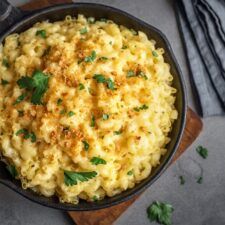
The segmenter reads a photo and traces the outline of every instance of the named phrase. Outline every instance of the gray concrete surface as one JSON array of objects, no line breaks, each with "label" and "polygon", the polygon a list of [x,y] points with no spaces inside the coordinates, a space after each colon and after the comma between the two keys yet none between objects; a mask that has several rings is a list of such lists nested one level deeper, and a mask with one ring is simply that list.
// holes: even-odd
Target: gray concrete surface
[{"label": "gray concrete surface", "polygon": [[[146,207],[155,200],[170,202],[175,208],[172,219],[174,225],[225,225],[225,194],[224,190],[225,182],[225,121],[223,117],[204,118],[204,129],[200,136],[184,155],[161,176],[157,181],[116,221],[115,225],[146,225],[150,224],[146,216]],[[89,0],[89,2],[96,2],[114,6],[130,13],[157,27],[165,33],[169,40],[175,53],[184,75],[186,83],[189,105],[195,108],[195,100],[193,96],[189,80],[189,74],[181,42],[176,23],[174,11],[172,7],[172,1],[168,0],[95,0]],[[21,197],[4,187],[0,185],[0,225],[68,225],[72,224],[66,214],[62,212],[37,205]],[[209,157],[205,160],[199,157],[195,150],[197,145],[203,145],[209,149]],[[178,179],[179,175],[184,175],[186,181],[185,185],[181,186]],[[203,184],[196,183],[197,178],[200,174],[203,170]],[[18,5],[29,0],[9,0],[14,4]]]}]

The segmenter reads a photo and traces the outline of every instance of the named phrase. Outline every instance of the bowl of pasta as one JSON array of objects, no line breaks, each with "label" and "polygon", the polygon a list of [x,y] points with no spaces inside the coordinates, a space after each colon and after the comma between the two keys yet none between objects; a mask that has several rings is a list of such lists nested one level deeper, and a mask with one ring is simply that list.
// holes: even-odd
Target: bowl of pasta
[{"label": "bowl of pasta", "polygon": [[186,103],[184,85],[181,72],[169,43],[164,35],[156,28],[118,9],[98,4],[82,3],[58,5],[26,14],[11,6],[5,0],[1,2],[0,33],[0,145],[0,182],[25,197],[40,204],[58,209],[79,211],[100,209],[120,203],[142,192],[154,182],[166,168],[178,147],[184,129],[186,114]]}]

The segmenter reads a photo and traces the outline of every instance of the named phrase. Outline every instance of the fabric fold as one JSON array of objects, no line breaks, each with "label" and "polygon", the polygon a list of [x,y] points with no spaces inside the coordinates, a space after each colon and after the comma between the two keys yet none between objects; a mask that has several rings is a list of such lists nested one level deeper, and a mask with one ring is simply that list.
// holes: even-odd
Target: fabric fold
[{"label": "fabric fold", "polygon": [[225,40],[225,27],[222,21],[225,17],[221,11],[225,12],[225,4],[218,0],[181,0],[176,2],[176,6],[180,30],[185,47],[190,69],[196,90],[198,94],[202,110],[202,114],[204,117],[216,115],[225,115]]}]

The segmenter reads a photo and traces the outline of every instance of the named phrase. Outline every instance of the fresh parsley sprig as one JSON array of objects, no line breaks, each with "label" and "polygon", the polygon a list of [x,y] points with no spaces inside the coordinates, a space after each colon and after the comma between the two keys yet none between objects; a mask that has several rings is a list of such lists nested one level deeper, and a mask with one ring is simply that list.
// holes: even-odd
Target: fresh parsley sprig
[{"label": "fresh parsley sprig", "polygon": [[196,149],[196,150],[201,157],[205,159],[208,157],[208,149],[207,149],[202,146],[198,146]]},{"label": "fresh parsley sprig", "polygon": [[77,185],[78,181],[83,182],[87,181],[97,176],[97,172],[93,171],[89,172],[76,172],[72,171],[64,170],[64,181],[67,187],[68,186]]},{"label": "fresh parsley sprig", "polygon": [[41,100],[48,88],[49,76],[41,71],[37,70],[33,73],[32,77],[24,76],[17,81],[17,83],[21,89],[26,88],[27,90],[32,92],[31,101],[33,104],[38,105],[42,104]]},{"label": "fresh parsley sprig", "polygon": [[150,221],[155,221],[163,225],[170,225],[172,224],[171,219],[172,213],[174,210],[172,206],[172,205],[166,203],[155,201],[147,208],[147,214]]},{"label": "fresh parsley sprig", "polygon": [[15,166],[13,165],[7,165],[6,168],[9,172],[12,177],[15,178],[18,176],[18,173]]}]

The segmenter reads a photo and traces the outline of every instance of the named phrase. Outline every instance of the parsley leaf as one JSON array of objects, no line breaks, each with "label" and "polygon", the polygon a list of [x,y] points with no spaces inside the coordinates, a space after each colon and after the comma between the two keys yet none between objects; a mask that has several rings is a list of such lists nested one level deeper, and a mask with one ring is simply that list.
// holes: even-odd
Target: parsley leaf
[{"label": "parsley leaf", "polygon": [[79,90],[81,90],[85,89],[85,87],[81,82],[79,85]]},{"label": "parsley leaf", "polygon": [[88,17],[87,19],[88,23],[92,24],[95,23],[95,18],[93,17]]},{"label": "parsley leaf", "polygon": [[57,101],[57,105],[61,105],[61,104],[63,101],[60,97]]},{"label": "parsley leaf", "polygon": [[145,105],[143,105],[140,107],[135,107],[134,110],[138,112],[141,110],[147,110],[148,108],[148,106],[144,104]]},{"label": "parsley leaf", "polygon": [[95,194],[93,197],[93,201],[98,201],[99,199]]},{"label": "parsley leaf", "polygon": [[69,117],[71,117],[75,115],[76,114],[72,111],[69,111],[68,114]]},{"label": "parsley leaf", "polygon": [[107,114],[103,114],[102,117],[103,120],[108,120],[109,119],[109,115]]},{"label": "parsley leaf", "polygon": [[68,186],[77,185],[78,180],[79,181],[83,182],[93,178],[96,177],[97,173],[97,172],[94,171],[90,172],[77,172],[69,171],[65,170],[64,173],[64,181],[67,187]]},{"label": "parsley leaf", "polygon": [[114,131],[115,136],[116,135],[120,135],[122,132],[122,130],[118,130],[120,131]]},{"label": "parsley leaf", "polygon": [[11,67],[10,66],[10,65],[7,59],[3,59],[2,61],[2,65],[6,67],[7,68]]},{"label": "parsley leaf", "polygon": [[86,27],[85,27],[80,30],[80,34],[82,34],[82,35],[87,33],[88,31]]},{"label": "parsley leaf", "polygon": [[114,83],[112,79],[110,78],[106,79],[104,76],[105,75],[100,74],[96,74],[93,76],[93,80],[94,78],[97,82],[98,83],[106,83],[108,88],[108,89],[112,90],[116,89],[114,87]]},{"label": "parsley leaf", "polygon": [[135,77],[136,76],[133,70],[129,70],[127,73],[127,77],[129,78],[130,77]]},{"label": "parsley leaf", "polygon": [[25,88],[32,92],[31,102],[36,105],[42,104],[41,99],[47,90],[48,86],[49,76],[45,74],[41,71],[38,70],[33,73],[32,77],[23,77],[17,81],[17,85],[18,84],[20,88]]},{"label": "parsley leaf", "polygon": [[89,147],[89,145],[87,141],[83,140],[82,142],[84,146],[84,150],[87,151],[88,151]]},{"label": "parsley leaf", "polygon": [[96,74],[93,76],[93,80],[94,79],[99,83],[105,83],[106,81],[105,77],[101,74]]},{"label": "parsley leaf", "polygon": [[39,30],[36,32],[36,36],[39,36],[43,38],[46,38],[46,31],[44,30]]},{"label": "parsley leaf", "polygon": [[109,77],[106,81],[108,89],[112,90],[116,89],[114,87],[114,83],[112,79],[110,78]]},{"label": "parsley leaf", "polygon": [[91,124],[90,125],[91,127],[95,127],[95,119],[94,115],[92,115],[91,120]]},{"label": "parsley leaf", "polygon": [[90,56],[85,57],[84,60],[86,62],[93,62],[96,58],[96,52],[94,51],[92,51]]},{"label": "parsley leaf", "polygon": [[206,159],[208,156],[208,150],[202,146],[198,146],[196,149],[196,150],[202,158]]},{"label": "parsley leaf", "polygon": [[36,136],[33,131],[32,133],[31,131],[30,136],[31,142],[34,142],[32,143],[36,142]]},{"label": "parsley leaf", "polygon": [[123,44],[122,49],[127,49],[128,48],[125,44],[124,46]]},{"label": "parsley leaf", "polygon": [[29,139],[30,138],[32,143],[36,142],[36,134],[35,136],[34,132],[28,133],[30,132],[26,129],[21,129],[16,132],[16,136],[18,136],[22,134],[24,138],[25,139]]},{"label": "parsley leaf", "polygon": [[67,112],[65,111],[67,110],[63,109],[60,111],[60,115],[63,115]]},{"label": "parsley leaf", "polygon": [[90,161],[93,165],[106,164],[106,161],[104,159],[97,157],[93,157]]},{"label": "parsley leaf", "polygon": [[203,177],[201,175],[197,180],[197,181],[198,184],[202,184],[203,180]]},{"label": "parsley leaf", "polygon": [[107,19],[105,18],[101,18],[100,21],[103,22],[107,22]]},{"label": "parsley leaf", "polygon": [[146,75],[143,71],[139,71],[137,74],[137,76],[143,77],[146,81],[148,78]]},{"label": "parsley leaf", "polygon": [[152,55],[155,57],[158,57],[158,53],[156,51],[152,51]]},{"label": "parsley leaf", "polygon": [[2,79],[1,80],[1,84],[4,86],[10,83],[6,80]]},{"label": "parsley leaf", "polygon": [[150,221],[155,221],[163,225],[170,225],[172,224],[171,219],[172,213],[174,209],[173,209],[172,205],[166,203],[155,201],[147,209],[147,214]]},{"label": "parsley leaf", "polygon": [[9,172],[12,177],[14,178],[18,176],[18,173],[15,166],[13,165],[7,165],[6,168]]},{"label": "parsley leaf", "polygon": [[24,100],[27,95],[25,94],[21,94],[16,100],[13,104],[14,105],[21,103],[20,102]]},{"label": "parsley leaf", "polygon": [[109,59],[108,58],[103,56],[104,57],[100,57],[99,60],[105,61]]},{"label": "parsley leaf", "polygon": [[183,176],[179,176],[180,181],[180,185],[184,185],[185,184],[185,180]]},{"label": "parsley leaf", "polygon": [[133,170],[131,170],[127,172],[127,175],[131,176],[132,174],[133,176]]}]

